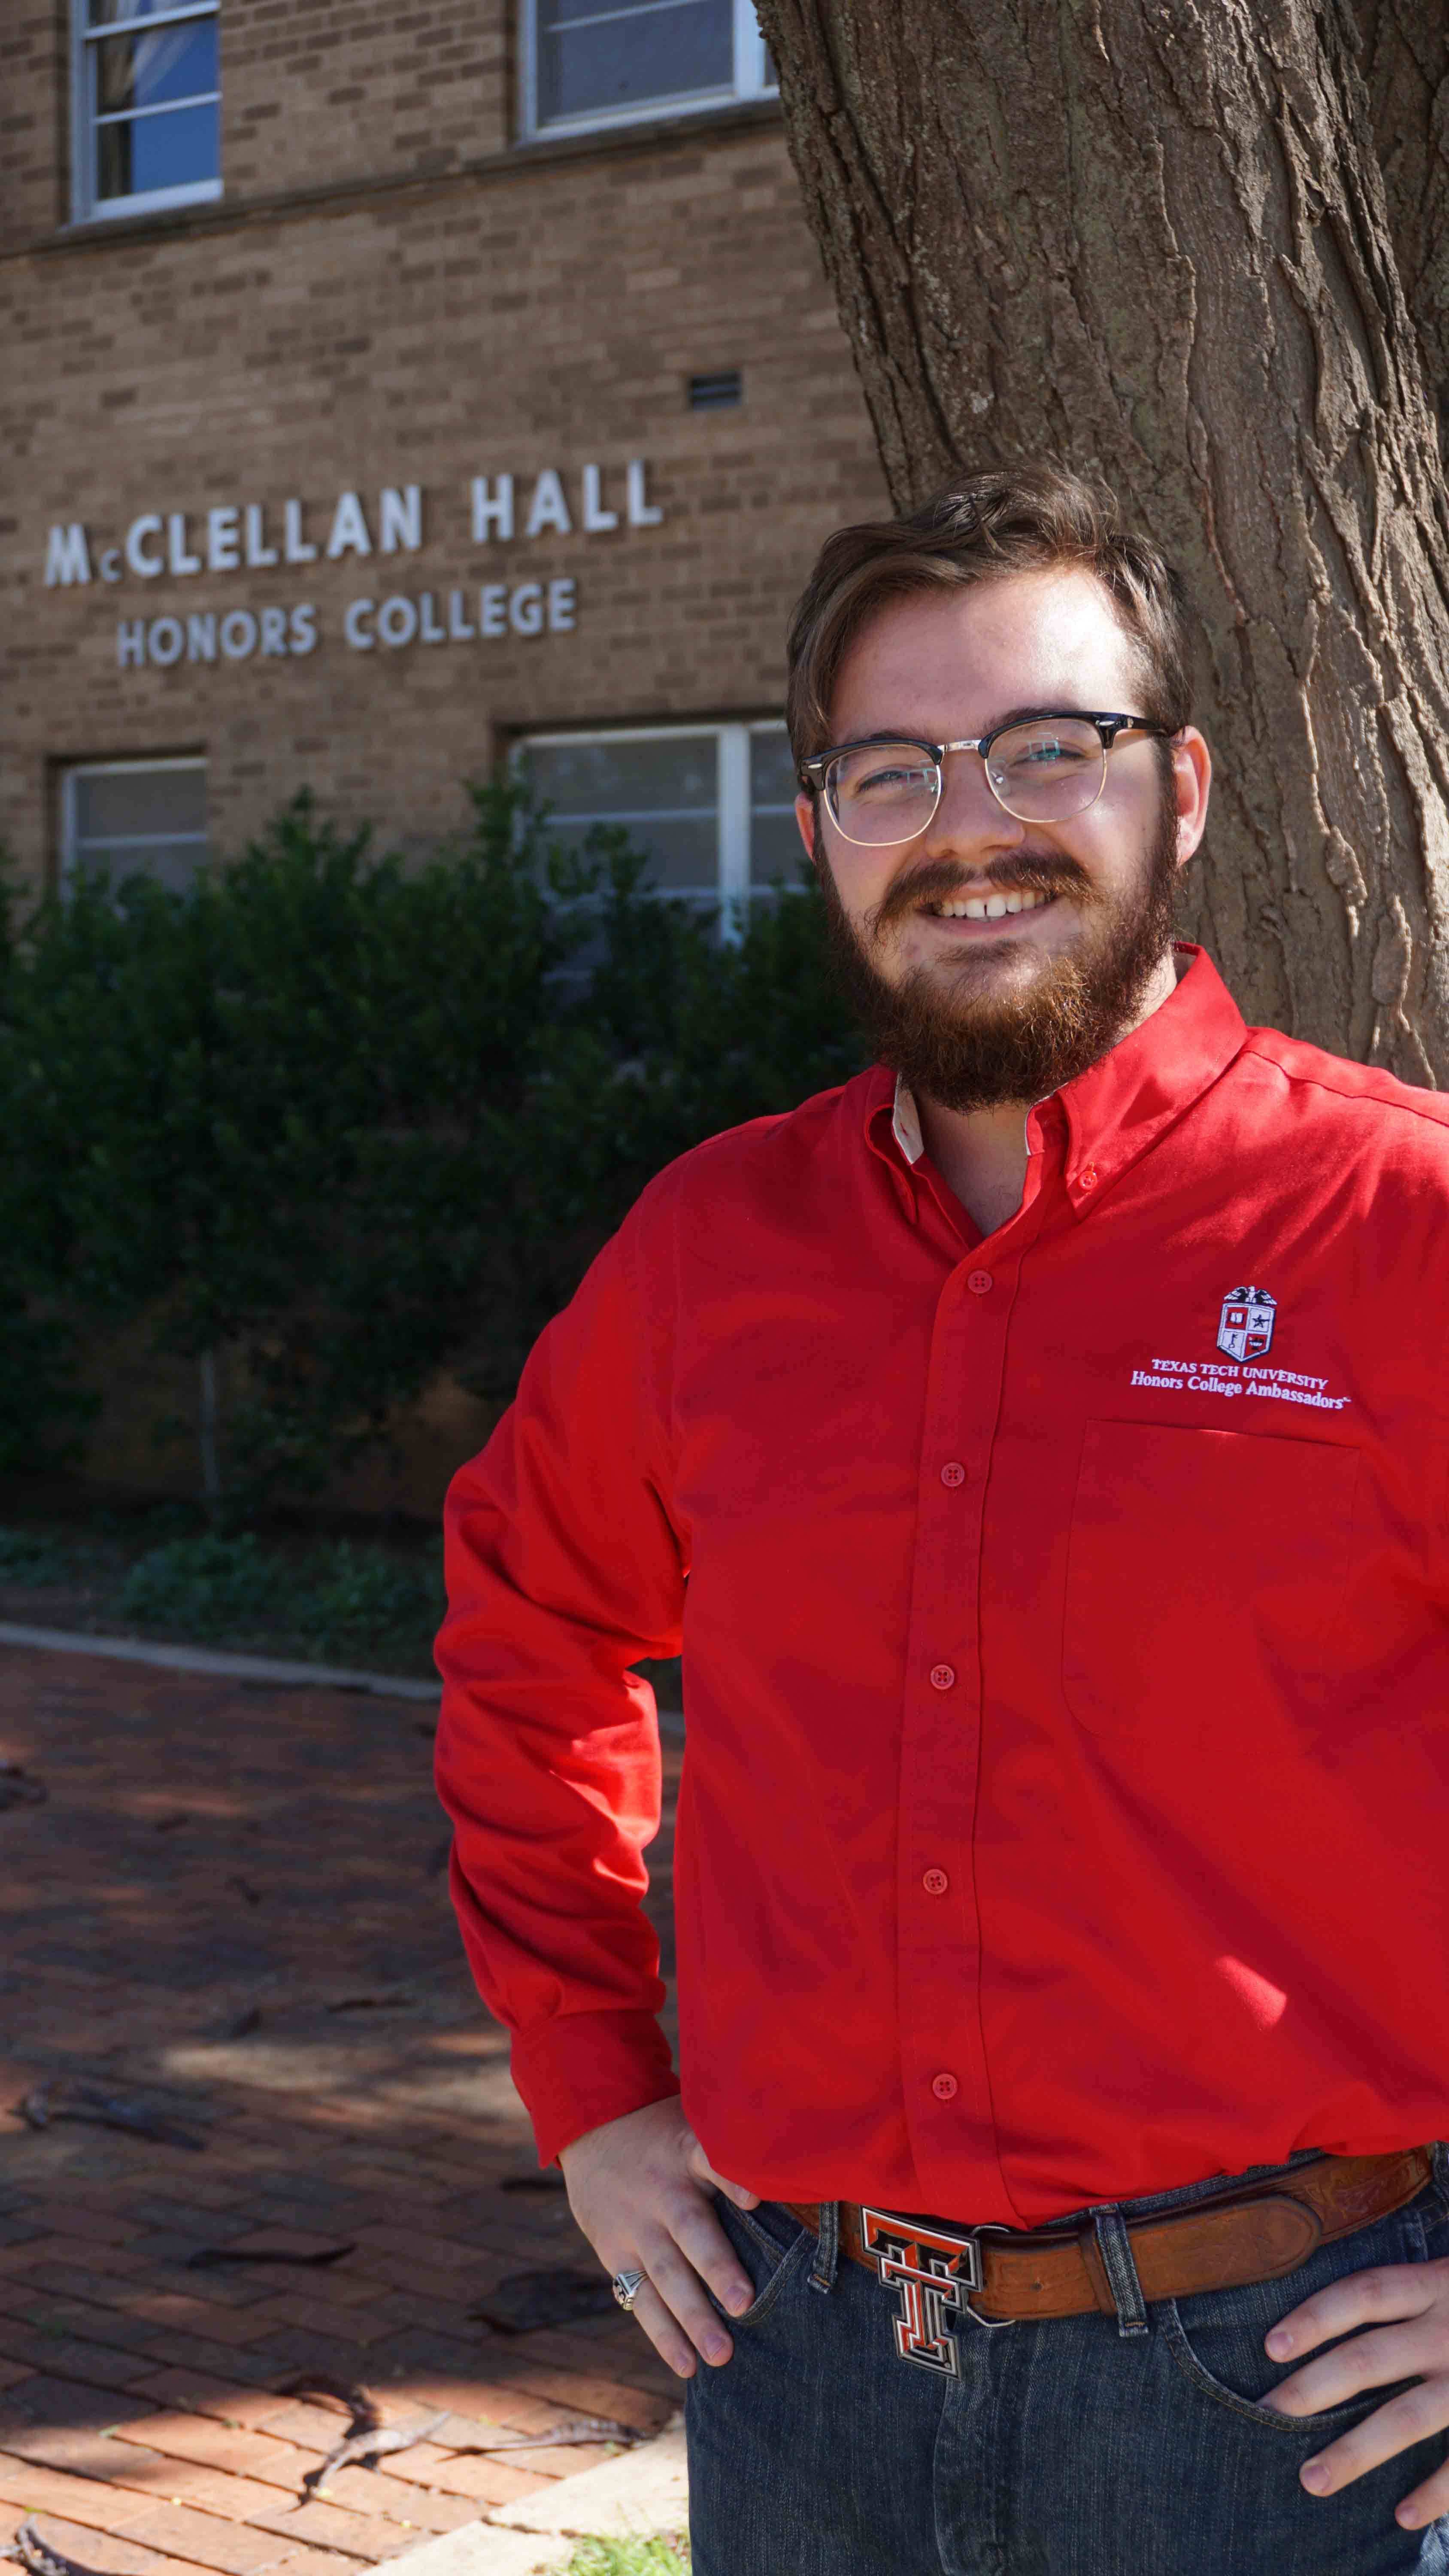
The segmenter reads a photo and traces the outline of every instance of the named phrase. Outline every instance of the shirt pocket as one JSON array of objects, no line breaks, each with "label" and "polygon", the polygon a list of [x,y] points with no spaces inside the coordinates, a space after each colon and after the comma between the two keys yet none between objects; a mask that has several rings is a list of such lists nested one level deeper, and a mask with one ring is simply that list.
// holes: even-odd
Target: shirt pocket
[{"label": "shirt pocket", "polygon": [[1265,1727],[1273,1734],[1320,1707],[1332,1673],[1334,1605],[1348,1572],[1360,1456],[1347,1446],[1247,1432],[1094,1420],[1086,1428],[1070,1533],[1064,1612],[1062,1678],[1067,1707],[1086,1729],[1117,1739],[1174,1741],[1211,1731],[1219,1743]]}]

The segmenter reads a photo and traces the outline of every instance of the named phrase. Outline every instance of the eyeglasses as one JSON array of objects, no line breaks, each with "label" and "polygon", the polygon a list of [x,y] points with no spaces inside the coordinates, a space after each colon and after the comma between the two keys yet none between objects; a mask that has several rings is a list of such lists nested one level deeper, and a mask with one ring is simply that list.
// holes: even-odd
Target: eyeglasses
[{"label": "eyeglasses", "polygon": [[1129,714],[1069,711],[1042,715],[1001,727],[981,737],[937,744],[906,738],[850,742],[812,756],[801,762],[801,780],[823,794],[830,817],[845,839],[862,846],[890,846],[916,838],[931,822],[942,796],[944,757],[951,752],[979,753],[992,796],[1006,812],[1023,821],[1059,822],[1088,809],[1103,793],[1108,755],[1129,730],[1167,739],[1167,729]]}]

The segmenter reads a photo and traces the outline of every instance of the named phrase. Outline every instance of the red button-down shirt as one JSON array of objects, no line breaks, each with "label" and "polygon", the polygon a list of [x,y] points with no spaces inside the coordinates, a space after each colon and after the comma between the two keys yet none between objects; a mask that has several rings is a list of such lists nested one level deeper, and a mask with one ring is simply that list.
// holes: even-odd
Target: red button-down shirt
[{"label": "red button-down shirt", "polygon": [[922,1155],[910,1108],[884,1071],[701,1146],[653,1183],[530,1358],[515,1406],[451,1490],[439,1784],[457,1828],[454,1891],[481,1991],[514,2032],[514,2071],[547,2159],[585,2129],[671,2091],[654,1942],[639,1904],[661,1785],[651,1694],[629,1666],[684,1649],[688,1732],[675,1875],[683,2105],[716,2168],[769,2197],[856,2199],[1011,2225],[1313,2148],[1391,2150],[1449,2129],[1449,1580],[1445,1339],[1449,1260],[1449,1105],[1243,1020],[1200,954],[1169,1001],[1091,1071],[1031,1112],[1022,1206],[983,1240]]}]

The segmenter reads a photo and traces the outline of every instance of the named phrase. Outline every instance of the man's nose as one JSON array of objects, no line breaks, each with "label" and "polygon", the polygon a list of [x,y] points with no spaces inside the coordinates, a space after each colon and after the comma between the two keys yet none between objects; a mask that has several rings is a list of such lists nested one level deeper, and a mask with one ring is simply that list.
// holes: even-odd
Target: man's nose
[{"label": "man's nose", "polygon": [[919,845],[922,856],[981,856],[985,853],[1002,853],[1018,848],[1026,835],[1026,825],[1006,811],[993,795],[987,781],[984,763],[977,752],[947,752],[942,767],[942,793],[935,814]]}]

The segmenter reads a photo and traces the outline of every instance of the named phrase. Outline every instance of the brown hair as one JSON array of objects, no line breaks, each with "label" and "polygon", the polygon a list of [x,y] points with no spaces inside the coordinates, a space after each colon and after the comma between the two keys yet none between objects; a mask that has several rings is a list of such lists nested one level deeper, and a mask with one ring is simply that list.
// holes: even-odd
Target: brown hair
[{"label": "brown hair", "polygon": [[912,514],[838,529],[825,541],[792,620],[787,649],[786,721],[796,764],[831,740],[830,705],[843,657],[869,618],[889,598],[1044,568],[1083,568],[1095,574],[1110,594],[1122,627],[1138,650],[1143,715],[1174,733],[1190,720],[1188,605],[1180,578],[1151,540],[1128,529],[1113,494],[1058,462],[1048,461],[972,475],[946,487]]}]

